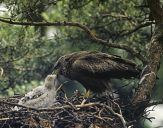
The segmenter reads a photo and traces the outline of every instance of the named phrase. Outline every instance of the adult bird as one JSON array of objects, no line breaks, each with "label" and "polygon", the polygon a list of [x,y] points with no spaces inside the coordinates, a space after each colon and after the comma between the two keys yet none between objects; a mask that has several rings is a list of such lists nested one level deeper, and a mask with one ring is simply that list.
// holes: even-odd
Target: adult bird
[{"label": "adult bird", "polygon": [[79,51],[81,52],[76,52],[66,55],[60,57],[57,61],[54,66],[54,70],[56,70],[58,76],[63,76],[72,80],[75,80],[79,82],[85,87],[87,91],[89,90],[95,93],[101,93],[107,90],[111,91],[110,83],[110,79],[115,78],[117,79],[124,78],[138,77],[140,71],[137,67],[136,64],[129,60],[123,59],[118,56],[106,54],[106,53],[99,52],[93,51]]}]

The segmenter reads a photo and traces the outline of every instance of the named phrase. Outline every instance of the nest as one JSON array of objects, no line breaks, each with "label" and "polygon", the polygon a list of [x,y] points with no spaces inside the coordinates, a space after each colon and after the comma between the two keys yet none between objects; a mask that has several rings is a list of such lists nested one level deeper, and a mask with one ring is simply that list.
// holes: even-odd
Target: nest
[{"label": "nest", "polygon": [[[57,96],[57,99],[53,106],[49,108],[42,108],[40,109],[27,107],[20,105],[17,104],[19,99],[22,97],[18,96],[17,96],[5,98],[1,98],[0,101],[0,124],[1,128],[20,128],[18,127],[27,128],[29,127],[34,128],[126,128],[131,127],[131,124],[127,123],[126,118],[122,115],[123,111],[121,109],[122,106],[118,104],[118,100],[112,99],[108,96],[98,97],[95,96],[91,98],[87,98],[85,99],[81,96],[74,94],[73,96],[69,98],[61,96]],[[17,111],[12,109],[16,106],[21,107],[21,109]]]}]

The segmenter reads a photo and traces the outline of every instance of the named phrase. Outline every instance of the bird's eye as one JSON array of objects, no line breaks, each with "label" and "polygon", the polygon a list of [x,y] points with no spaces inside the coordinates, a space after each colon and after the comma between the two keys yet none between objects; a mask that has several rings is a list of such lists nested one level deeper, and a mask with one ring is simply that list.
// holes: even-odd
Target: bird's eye
[{"label": "bird's eye", "polygon": [[26,97],[26,100],[29,100],[30,98],[31,97]]},{"label": "bird's eye", "polygon": [[65,58],[65,62],[69,61],[69,58]]}]

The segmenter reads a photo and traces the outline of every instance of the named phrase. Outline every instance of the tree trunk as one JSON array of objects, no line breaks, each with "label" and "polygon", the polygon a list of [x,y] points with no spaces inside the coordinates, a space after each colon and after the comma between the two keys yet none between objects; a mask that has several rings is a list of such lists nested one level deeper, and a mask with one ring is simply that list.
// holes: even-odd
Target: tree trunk
[{"label": "tree trunk", "polygon": [[[149,60],[142,73],[141,79],[140,79],[139,83],[138,88],[134,96],[132,102],[133,100],[132,105],[136,107],[138,111],[143,104],[144,105],[145,105],[149,102],[152,90],[155,85],[157,76],[157,73],[159,69],[161,58],[161,56],[163,52],[163,10],[162,10],[160,1],[158,0],[152,1],[154,0],[147,0],[153,19],[154,17],[155,23],[155,29],[151,39],[150,44],[148,56],[148,60]],[[142,104],[142,102],[146,102],[144,103]]]}]

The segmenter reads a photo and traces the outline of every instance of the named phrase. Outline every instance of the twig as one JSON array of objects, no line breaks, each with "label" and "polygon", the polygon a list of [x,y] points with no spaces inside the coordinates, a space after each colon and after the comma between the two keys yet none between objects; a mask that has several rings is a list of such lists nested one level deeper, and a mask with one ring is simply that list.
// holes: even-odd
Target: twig
[{"label": "twig", "polygon": [[98,103],[87,103],[89,104],[78,105],[74,105],[78,108],[83,108],[92,106],[96,106],[100,104]]},{"label": "twig", "polygon": [[118,105],[115,101],[114,104],[116,105],[119,110],[120,115],[122,115],[122,112],[120,107],[119,104]]},{"label": "twig", "polygon": [[71,106],[74,110],[78,110],[75,105],[74,105],[70,102],[66,101],[68,102],[66,102],[69,106],[70,104],[70,108]]},{"label": "twig", "polygon": [[105,105],[106,108],[109,109],[109,110],[112,114],[116,116],[120,119],[122,123],[124,128],[127,128],[125,119],[124,119],[122,115],[115,112],[113,110],[111,107]]},{"label": "twig", "polygon": [[154,24],[154,22],[149,21],[151,22],[146,22],[137,26],[133,29],[128,31],[128,32],[123,33],[119,36],[126,36],[131,34],[135,32],[141,28],[148,26],[152,24]]},{"label": "twig", "polygon": [[[23,105],[15,104],[17,103],[12,103],[4,101],[0,101],[0,103],[7,104],[12,106],[16,106],[24,108],[31,110],[40,111],[53,111],[61,109],[71,108],[73,107],[69,105],[65,105],[61,107],[49,108],[39,108],[41,109],[31,107],[27,107]],[[78,105],[74,105],[74,107],[79,108],[83,108],[93,106],[100,105],[97,103],[87,103],[89,104]]]},{"label": "twig", "polygon": [[62,84],[56,89],[56,93],[63,87],[64,83]]},{"label": "twig", "polygon": [[11,117],[9,118],[0,118],[0,121],[4,121],[16,119],[23,119],[19,117]]}]

